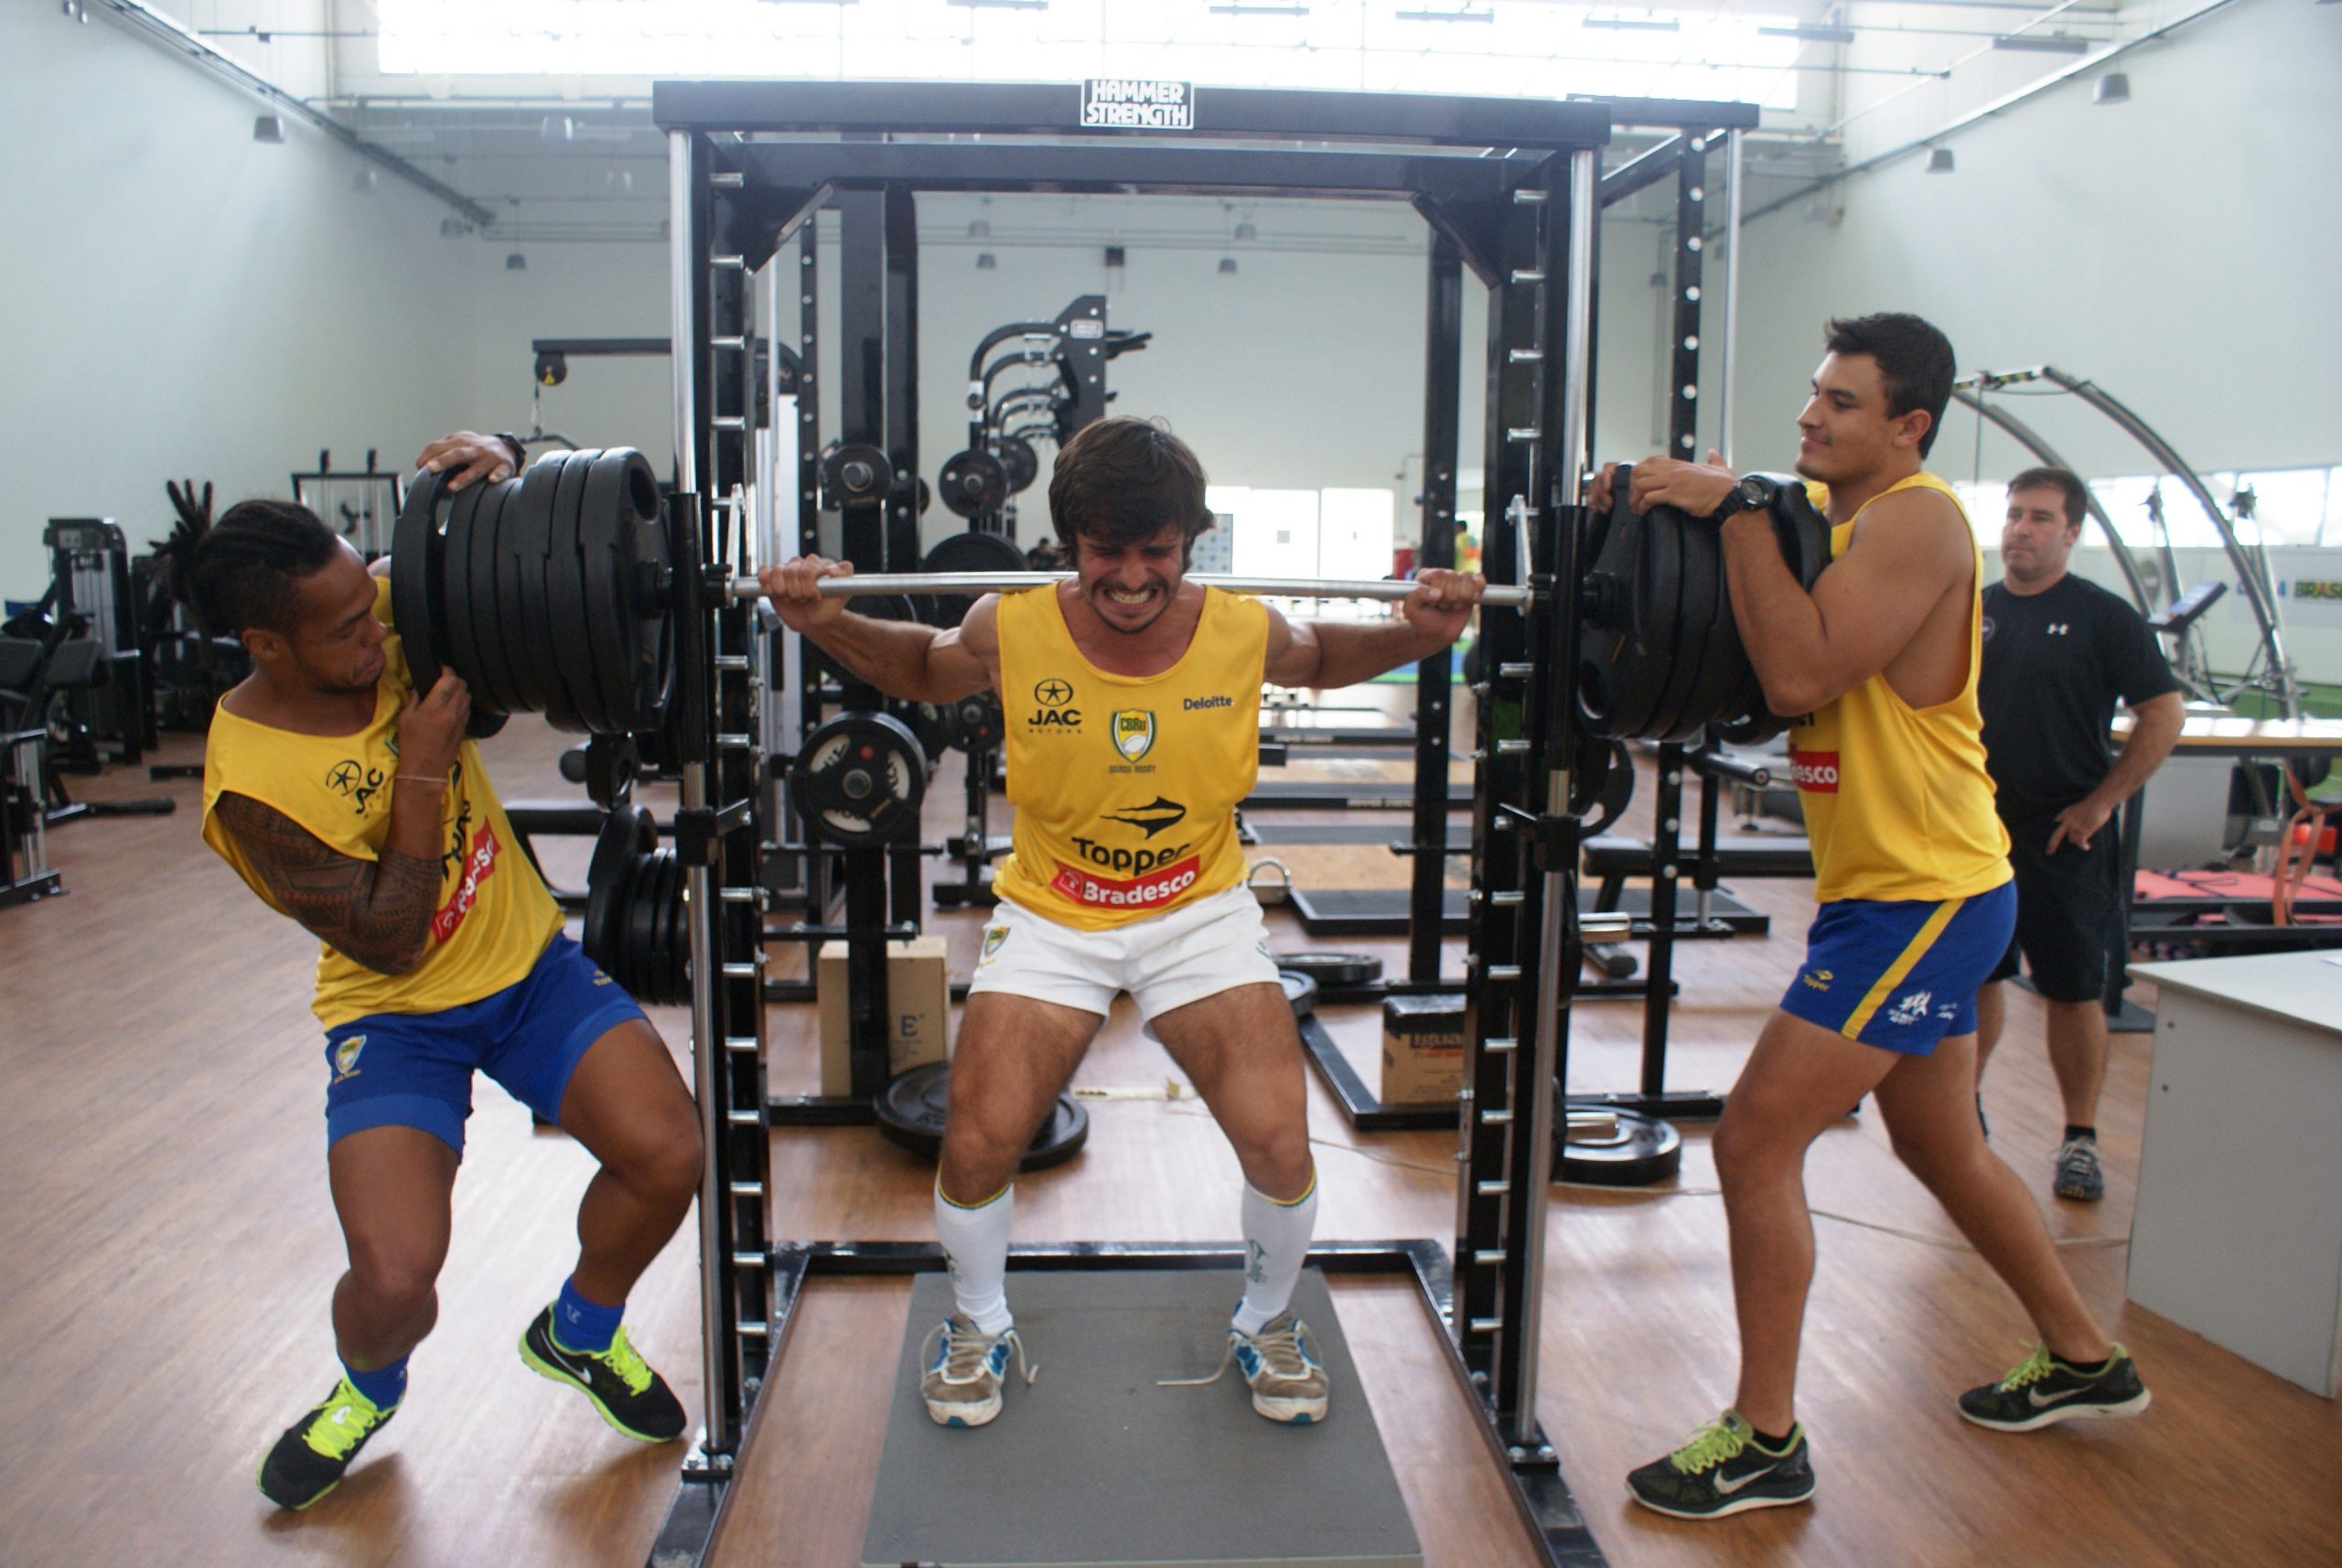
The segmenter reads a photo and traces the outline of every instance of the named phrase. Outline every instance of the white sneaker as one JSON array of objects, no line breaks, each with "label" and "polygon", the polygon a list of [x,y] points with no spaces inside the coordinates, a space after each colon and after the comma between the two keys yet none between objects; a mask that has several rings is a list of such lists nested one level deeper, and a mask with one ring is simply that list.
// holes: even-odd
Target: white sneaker
[{"label": "white sneaker", "polygon": [[956,1312],[929,1333],[928,1343],[935,1348],[920,1381],[920,1391],[930,1418],[943,1426],[971,1428],[986,1424],[1001,1413],[1003,1382],[1013,1349],[1022,1378],[1029,1386],[1036,1374],[1026,1362],[1021,1339],[1013,1326],[997,1336],[984,1336],[969,1317]]},{"label": "white sneaker", "polygon": [[1285,1310],[1251,1336],[1230,1326],[1222,1363],[1209,1377],[1193,1380],[1160,1380],[1158,1386],[1206,1386],[1219,1381],[1231,1361],[1237,1364],[1251,1389],[1252,1407],[1264,1418],[1285,1424],[1307,1424],[1324,1421],[1328,1408],[1328,1380],[1316,1357],[1306,1326],[1292,1309]]}]

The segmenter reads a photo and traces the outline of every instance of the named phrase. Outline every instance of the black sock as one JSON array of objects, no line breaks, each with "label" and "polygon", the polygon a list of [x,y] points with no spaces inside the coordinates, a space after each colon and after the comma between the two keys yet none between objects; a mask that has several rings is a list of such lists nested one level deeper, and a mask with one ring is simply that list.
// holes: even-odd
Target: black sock
[{"label": "black sock", "polygon": [[1773,1434],[1756,1430],[1752,1427],[1752,1436],[1755,1442],[1765,1449],[1776,1453],[1784,1452],[1790,1444],[1794,1434]]},{"label": "black sock", "polygon": [[2094,1126],[2086,1126],[2068,1123],[2065,1126],[2064,1140],[2069,1142],[2077,1138],[2086,1138],[2094,1144],[2096,1140],[2096,1130]]}]

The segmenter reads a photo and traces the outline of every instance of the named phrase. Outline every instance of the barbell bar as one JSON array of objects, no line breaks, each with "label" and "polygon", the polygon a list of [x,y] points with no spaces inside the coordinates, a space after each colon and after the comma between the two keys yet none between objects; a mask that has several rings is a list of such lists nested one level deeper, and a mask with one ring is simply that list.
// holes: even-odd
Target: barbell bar
[{"label": "barbell bar", "polygon": [[[1013,592],[1048,585],[1073,578],[1073,573],[1023,573],[860,574],[820,579],[817,589],[822,598],[885,594],[943,594],[975,595]],[[1380,579],[1284,579],[1196,573],[1183,579],[1198,585],[1247,595],[1304,598],[1337,598],[1395,602],[1406,599],[1418,585],[1410,581]],[[1488,585],[1477,602],[1494,607],[1520,608],[1531,602],[1532,590],[1518,585]],[[733,577],[729,593],[735,601],[763,597],[762,585],[755,576]]]}]

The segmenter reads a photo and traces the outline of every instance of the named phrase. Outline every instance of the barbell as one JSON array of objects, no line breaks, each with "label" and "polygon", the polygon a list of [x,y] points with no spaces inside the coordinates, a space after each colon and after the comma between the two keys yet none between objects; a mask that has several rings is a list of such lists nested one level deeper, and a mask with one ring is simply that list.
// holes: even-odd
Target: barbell
[{"label": "barbell", "polygon": [[[477,710],[543,712],[555,726],[601,735],[656,731],[672,682],[676,608],[685,603],[650,466],[632,448],[550,454],[520,477],[449,494],[441,475],[421,474],[409,488],[394,534],[392,568],[393,615],[419,687],[447,664],[467,682]],[[1584,540],[1575,600],[1583,628],[1578,668],[1567,675],[1584,727],[1602,738],[1681,741],[1706,728],[1735,743],[1778,733],[1734,622],[1715,524],[1663,506],[1638,516],[1625,504],[1630,471],[1618,470],[1611,513],[1593,519]],[[986,570],[854,575],[821,579],[822,596],[922,596],[925,602],[1054,585],[1075,574]],[[1809,592],[1829,561],[1829,528],[1795,479],[1781,479],[1770,515],[1786,561]],[[1299,579],[1196,574],[1197,584],[1259,596],[1400,602],[1418,585],[1393,579]],[[1477,602],[1493,609],[1526,609],[1545,591],[1518,585],[1488,585]],[[758,580],[721,576],[704,591],[732,602],[762,597]],[[835,455],[841,486],[877,476],[853,449]],[[896,599],[898,618],[912,618],[912,602]]]}]

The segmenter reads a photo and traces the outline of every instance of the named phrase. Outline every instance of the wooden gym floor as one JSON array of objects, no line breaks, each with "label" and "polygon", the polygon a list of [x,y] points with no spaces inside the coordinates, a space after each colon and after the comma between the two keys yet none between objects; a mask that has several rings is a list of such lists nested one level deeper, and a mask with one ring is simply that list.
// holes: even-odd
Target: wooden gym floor
[{"label": "wooden gym floor", "polygon": [[[518,1362],[512,1342],[565,1273],[587,1158],[482,1080],[435,1333],[415,1355],[410,1400],[336,1494],[300,1517],[271,1509],[251,1484],[262,1451],[333,1379],[326,1294],[342,1262],[323,1178],[320,1047],[306,1006],[315,945],[260,907],[197,840],[199,786],[122,770],[75,784],[91,799],[167,792],[177,815],[70,822],[49,840],[69,896],[0,913],[0,1563],[636,1568],[671,1497],[680,1446],[636,1447]],[[1725,1564],[2307,1565],[2342,1563],[2342,1412],[2122,1299],[2148,1059],[2144,1036],[2118,1036],[2101,1119],[2110,1194],[2094,1208],[2057,1202],[2046,1189],[2060,1122],[2032,998],[2019,992],[1985,1097],[1996,1146],[2033,1185],[2091,1304],[2137,1354],[2157,1399],[2144,1419],[2007,1437],[1960,1422],[1951,1398],[2019,1359],[2027,1330],[2012,1301],[1891,1156],[1874,1117],[1846,1121],[1818,1141],[1808,1171],[1821,1252],[1800,1389],[1821,1486],[1815,1504],[1701,1526],[1659,1519],[1626,1501],[1623,1472],[1670,1447],[1729,1399],[1735,1359],[1724,1223],[1703,1126],[1688,1125],[1681,1178],[1656,1190],[1555,1190],[1549,1229],[1541,1416],[1602,1548],[1618,1568]],[[860,1544],[908,1285],[878,1281],[817,1285],[770,1384],[714,1563],[849,1565]],[[1531,1564],[1529,1543],[1408,1287],[1341,1280],[1336,1299],[1429,1562],[1440,1568]],[[1020,1239],[1232,1240],[1235,1164],[1194,1101],[1094,1100],[1092,1139],[1079,1159],[1020,1184]],[[1773,937],[1681,947],[1670,1087],[1726,1089],[1799,950],[1809,886],[1743,881],[1732,890],[1775,918]],[[776,1236],[925,1240],[930,1171],[865,1129],[775,1134]],[[1454,1237],[1452,1133],[1355,1135],[1312,1082],[1326,1238]],[[687,1223],[630,1303],[632,1334],[696,1412],[699,1382],[694,1230]],[[1641,1007],[1611,1002],[1575,1010],[1572,1087],[1632,1086]],[[1125,1010],[1111,1021],[1077,1086],[1143,1091],[1176,1076]],[[507,799],[572,794],[553,771],[563,738],[524,718],[487,748]],[[1377,847],[1277,848],[1305,883],[1398,886],[1405,865]],[[770,1083],[784,1093],[813,1088],[812,1008],[775,1009]],[[1323,1015],[1371,1083],[1380,1024],[1372,1010]],[[964,976],[980,920],[929,912]],[[952,823],[962,798],[954,762],[930,791],[929,834]],[[555,881],[583,882],[583,843],[545,846]],[[1208,1363],[1212,1347],[1166,1347],[1162,1376]],[[1278,946],[1314,946],[1287,914],[1271,912]],[[669,1042],[688,1047],[687,1016],[658,1011]],[[200,743],[174,736],[157,759],[195,761]],[[1324,761],[1306,767],[1380,776],[1388,764]],[[774,973],[801,972],[801,956],[776,948]],[[1362,945],[1404,968],[1399,942]]]}]

